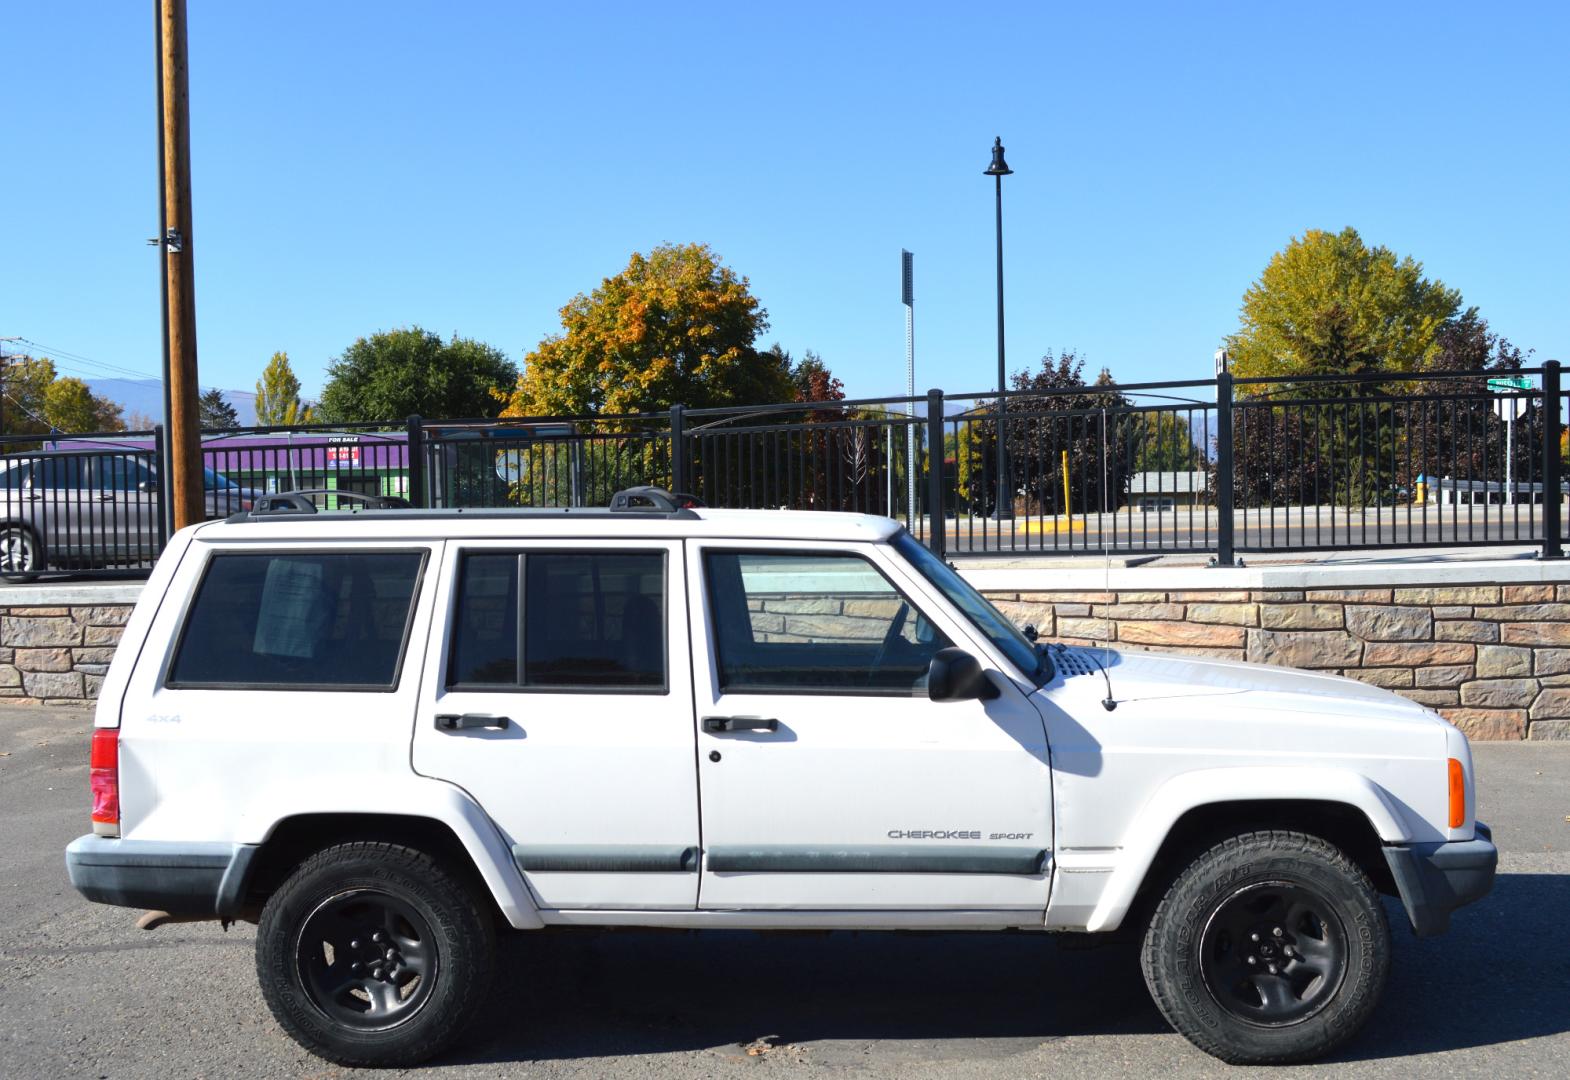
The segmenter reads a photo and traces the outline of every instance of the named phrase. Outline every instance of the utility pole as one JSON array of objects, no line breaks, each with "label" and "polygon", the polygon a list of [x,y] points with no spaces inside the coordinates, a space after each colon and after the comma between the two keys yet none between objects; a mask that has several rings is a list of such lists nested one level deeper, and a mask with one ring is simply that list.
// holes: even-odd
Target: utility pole
[{"label": "utility pole", "polygon": [[5,395],[4,390],[5,378],[9,362],[4,353],[5,344],[18,342],[22,339],[15,337],[0,337],[0,434],[4,434],[4,415]]},{"label": "utility pole", "polygon": [[205,505],[201,461],[193,259],[186,0],[155,0],[158,28],[158,82],[160,113],[160,169],[164,233],[160,238],[163,246],[165,311],[164,316],[169,351],[165,375],[167,409],[165,421],[169,441],[167,501],[172,506],[175,529],[205,520]]}]

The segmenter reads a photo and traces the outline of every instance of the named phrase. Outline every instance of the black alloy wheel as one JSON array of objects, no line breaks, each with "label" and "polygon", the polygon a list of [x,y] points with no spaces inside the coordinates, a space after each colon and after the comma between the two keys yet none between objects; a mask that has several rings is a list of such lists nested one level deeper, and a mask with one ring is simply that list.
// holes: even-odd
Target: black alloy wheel
[{"label": "black alloy wheel", "polygon": [[1355,1035],[1376,1007],[1390,967],[1390,941],[1385,909],[1367,873],[1339,848],[1320,837],[1292,830],[1259,830],[1226,838],[1191,858],[1165,891],[1146,927],[1140,962],[1154,1001],[1168,1022],[1197,1047],[1230,1064],[1283,1064],[1307,1061],[1329,1053]]},{"label": "black alloy wheel", "polygon": [[496,911],[463,867],[451,867],[426,852],[385,841],[352,841],[331,846],[306,859],[263,906],[256,939],[257,972],[265,1000],[281,1027],[307,1050],[340,1065],[408,1067],[426,1061],[452,1044],[483,1007],[495,965]]},{"label": "black alloy wheel", "polygon": [[1265,881],[1243,886],[1222,902],[1209,919],[1200,941],[1201,972],[1208,990],[1223,1010],[1249,1023],[1272,1028],[1307,1020],[1331,1002],[1344,979],[1347,963],[1346,931],[1333,906],[1323,897],[1301,885],[1283,881]]},{"label": "black alloy wheel", "polygon": [[407,1021],[429,1000],[431,989],[439,979],[440,951],[427,920],[412,905],[389,893],[372,889],[353,889],[328,897],[311,913],[301,928],[295,949],[296,974],[313,1004],[333,1020],[350,1028],[368,1031],[382,1030]]}]

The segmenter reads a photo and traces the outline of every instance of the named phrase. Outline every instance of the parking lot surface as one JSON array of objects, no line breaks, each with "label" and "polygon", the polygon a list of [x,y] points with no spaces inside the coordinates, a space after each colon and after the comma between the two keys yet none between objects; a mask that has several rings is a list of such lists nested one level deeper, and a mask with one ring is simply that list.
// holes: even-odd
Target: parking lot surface
[{"label": "parking lot surface", "polygon": [[[417,1072],[435,1077],[704,1077],[783,1076],[1007,1078],[1102,1076],[1235,1077],[1270,1071],[1223,1067],[1169,1031],[1146,995],[1134,951],[1125,945],[1071,952],[1046,935],[751,934],[625,931],[511,935],[493,997],[458,1051]],[[252,927],[191,924],[138,932],[135,911],[88,904],[69,887],[62,848],[88,827],[86,712],[0,705],[0,1074],[18,1077],[335,1077],[354,1073],[308,1056],[276,1028],[256,987]],[[1570,1064],[1570,745],[1478,744],[1480,817],[1492,823],[1503,857],[1494,893],[1456,915],[1450,934],[1419,942],[1391,903],[1396,955],[1384,1002],[1362,1034],[1333,1059],[1291,1075],[1351,1077],[1565,1077]]]}]

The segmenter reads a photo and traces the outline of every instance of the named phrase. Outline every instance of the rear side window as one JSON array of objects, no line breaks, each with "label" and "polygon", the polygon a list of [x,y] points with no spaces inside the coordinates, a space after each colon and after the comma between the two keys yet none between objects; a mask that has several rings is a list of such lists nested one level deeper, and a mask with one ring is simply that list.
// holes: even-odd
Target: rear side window
[{"label": "rear side window", "polygon": [[217,554],[211,559],[186,620],[167,683],[174,688],[342,689],[395,690],[425,557],[423,551],[282,554]]},{"label": "rear side window", "polygon": [[666,685],[665,630],[665,560],[663,552],[526,553],[469,553],[461,564],[447,685],[461,688],[662,691]]}]

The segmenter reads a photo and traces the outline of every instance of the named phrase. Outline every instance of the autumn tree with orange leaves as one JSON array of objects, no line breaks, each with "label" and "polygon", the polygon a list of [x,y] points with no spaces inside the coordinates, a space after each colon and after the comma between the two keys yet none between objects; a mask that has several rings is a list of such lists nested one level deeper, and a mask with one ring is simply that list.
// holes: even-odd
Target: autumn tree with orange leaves
[{"label": "autumn tree with orange leaves", "polygon": [[694,408],[787,401],[795,396],[791,378],[773,358],[754,347],[758,336],[768,328],[767,312],[749,290],[748,280],[721,263],[719,256],[704,244],[662,245],[645,254],[635,252],[624,271],[603,280],[591,293],[577,295],[560,310],[563,332],[544,339],[526,358],[524,371],[508,400],[505,416],[613,414],[660,411],[677,403]]}]

